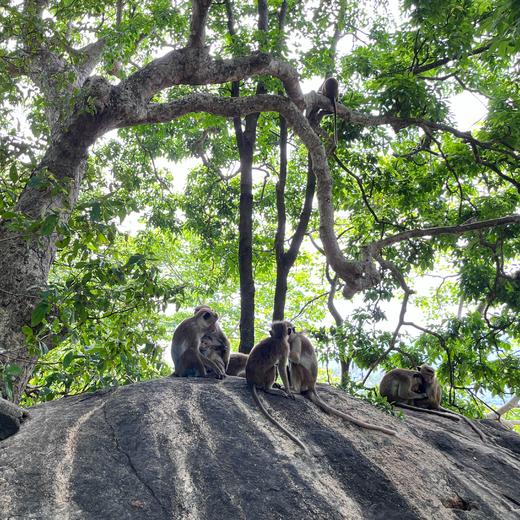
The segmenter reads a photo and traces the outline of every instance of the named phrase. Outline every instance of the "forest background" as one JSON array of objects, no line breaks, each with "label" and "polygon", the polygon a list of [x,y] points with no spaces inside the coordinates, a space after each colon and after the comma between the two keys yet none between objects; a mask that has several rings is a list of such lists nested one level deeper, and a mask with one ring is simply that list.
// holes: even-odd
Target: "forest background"
[{"label": "forest background", "polygon": [[[171,373],[164,353],[176,325],[202,303],[213,305],[235,349],[247,352],[265,335],[271,319],[291,319],[313,339],[323,368],[322,379],[341,383],[347,390],[373,399],[374,374],[395,366],[413,367],[425,361],[435,367],[445,390],[445,405],[478,417],[500,398],[515,405],[520,388],[520,265],[519,164],[520,134],[519,91],[520,3],[516,0],[366,2],[236,1],[86,1],[0,1],[0,78],[2,130],[0,136],[0,366],[2,395],[25,405]],[[336,147],[330,100],[313,92],[331,74],[340,81]],[[520,419],[519,409],[509,412],[509,419]]]}]

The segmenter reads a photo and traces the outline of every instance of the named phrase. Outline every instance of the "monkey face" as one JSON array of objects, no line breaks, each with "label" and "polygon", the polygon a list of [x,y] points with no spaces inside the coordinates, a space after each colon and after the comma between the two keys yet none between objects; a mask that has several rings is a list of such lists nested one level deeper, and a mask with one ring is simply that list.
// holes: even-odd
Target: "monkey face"
[{"label": "monkey face", "polygon": [[426,366],[422,366],[420,370],[421,375],[426,383],[430,384],[434,382],[435,376],[435,371],[430,367]]},{"label": "monkey face", "polygon": [[214,326],[218,319],[218,314],[210,310],[206,309],[201,309],[196,313],[197,320],[202,326],[206,330],[212,332],[216,331]]}]

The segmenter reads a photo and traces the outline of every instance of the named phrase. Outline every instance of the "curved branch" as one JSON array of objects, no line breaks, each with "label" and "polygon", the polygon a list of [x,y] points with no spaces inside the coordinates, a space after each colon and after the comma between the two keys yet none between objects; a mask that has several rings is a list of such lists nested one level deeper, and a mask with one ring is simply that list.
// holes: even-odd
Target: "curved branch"
[{"label": "curved branch", "polygon": [[[390,114],[375,115],[358,112],[350,109],[340,103],[336,103],[337,117],[342,119],[347,122],[361,125],[366,127],[375,126],[390,125],[396,132],[402,129],[412,126],[416,126],[421,128],[427,133],[435,130],[449,133],[473,146],[504,154],[520,162],[520,155],[513,150],[505,147],[497,147],[494,143],[481,141],[477,139],[469,132],[464,132],[444,123],[436,122],[414,117],[401,117]],[[329,99],[322,95],[312,91],[304,96],[306,106],[307,110],[316,109],[331,110],[331,103]]]},{"label": "curved branch", "polygon": [[447,234],[460,234],[471,231],[493,227],[515,223],[520,223],[520,215],[514,214],[498,218],[458,225],[450,226],[443,226],[421,229],[417,229],[405,231],[372,243],[366,248],[371,252],[375,252],[380,251],[383,247],[409,239],[427,236],[437,236]]},{"label": "curved branch", "polygon": [[267,53],[254,53],[250,55],[226,60],[216,60],[211,57],[206,48],[198,47],[191,47],[183,49],[171,51],[164,56],[155,60],[132,75],[120,84],[117,88],[121,96],[132,101],[132,109],[149,102],[153,95],[162,90],[172,86],[181,84],[190,85],[200,85],[219,84],[241,80],[257,75],[266,74],[279,78],[283,83],[288,95],[299,108],[303,109],[305,103],[301,89],[297,72],[289,64],[275,60]]}]

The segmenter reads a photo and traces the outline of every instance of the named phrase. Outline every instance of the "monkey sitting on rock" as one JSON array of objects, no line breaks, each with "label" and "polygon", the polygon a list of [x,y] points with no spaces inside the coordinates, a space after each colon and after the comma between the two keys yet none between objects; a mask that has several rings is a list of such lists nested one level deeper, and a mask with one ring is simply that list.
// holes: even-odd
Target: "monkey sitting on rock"
[{"label": "monkey sitting on rock", "polygon": [[289,332],[289,343],[290,347],[289,362],[289,374],[291,387],[294,392],[302,395],[328,414],[334,415],[364,428],[379,431],[389,435],[396,435],[396,431],[379,426],[370,424],[355,418],[330,406],[321,400],[316,390],[316,385],[318,370],[318,364],[316,355],[311,342],[302,332],[296,332],[294,327],[290,322],[286,321]]},{"label": "monkey sitting on rock", "polygon": [[172,357],[175,367],[174,376],[186,377],[190,376],[199,377],[208,377],[206,368],[212,369],[215,376],[219,379],[225,376],[225,372],[219,364],[201,354],[199,349],[201,340],[204,335],[208,333],[215,333],[216,329],[215,325],[218,319],[218,315],[207,308],[202,308],[196,312],[194,316],[186,319],[179,324],[175,331],[172,339],[171,352]]},{"label": "monkey sitting on rock", "polygon": [[242,353],[234,352],[230,354],[229,363],[225,374],[235,376],[246,378],[246,366],[248,359],[249,355]]},{"label": "monkey sitting on rock", "polygon": [[[230,357],[230,342],[222,330],[218,323],[215,323],[213,329],[207,332],[202,336],[200,344],[200,350],[201,354],[213,360],[221,369],[223,373],[226,373]],[[211,306],[204,304],[197,306],[194,310],[194,314],[204,309],[212,312]],[[208,374],[212,374],[214,369],[208,368]]]},{"label": "monkey sitting on rock", "polygon": [[[271,337],[262,340],[254,347],[249,355],[246,366],[246,379],[255,401],[264,415],[307,453],[308,449],[302,441],[283,426],[267,411],[258,395],[257,388],[269,394],[280,395],[294,399],[288,383],[287,368],[289,354],[288,329],[286,322],[273,322],[270,333]],[[278,368],[285,390],[273,388],[277,373]]]},{"label": "monkey sitting on rock", "polygon": [[440,384],[435,376],[435,372],[433,368],[423,363],[417,370],[397,368],[386,373],[380,383],[380,394],[388,399],[389,402],[406,409],[410,409],[444,417],[456,421],[462,419],[477,433],[482,441],[486,440],[482,432],[466,417],[451,410],[444,408],[440,405],[442,394]]}]

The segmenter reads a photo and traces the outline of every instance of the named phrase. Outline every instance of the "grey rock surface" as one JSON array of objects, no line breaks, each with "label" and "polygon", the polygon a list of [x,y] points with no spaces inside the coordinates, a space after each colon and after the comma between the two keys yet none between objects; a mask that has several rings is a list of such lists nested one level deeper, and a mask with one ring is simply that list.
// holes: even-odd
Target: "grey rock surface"
[{"label": "grey rock surface", "polygon": [[362,429],[335,417],[328,416],[304,399],[290,400],[261,393],[261,397],[273,414],[308,445],[313,455],[307,455],[260,414],[242,378],[227,377],[224,381],[177,378],[166,378],[51,402],[30,409],[30,417],[16,434],[0,442],[0,519],[5,520],[28,520],[223,519],[351,520],[471,519],[504,520],[520,518],[520,436],[486,424],[480,424],[490,441],[484,445],[467,425],[417,412],[406,412],[406,421],[388,415],[364,402],[329,387],[320,387],[321,396],[331,405],[364,420],[397,430],[397,438]]}]

